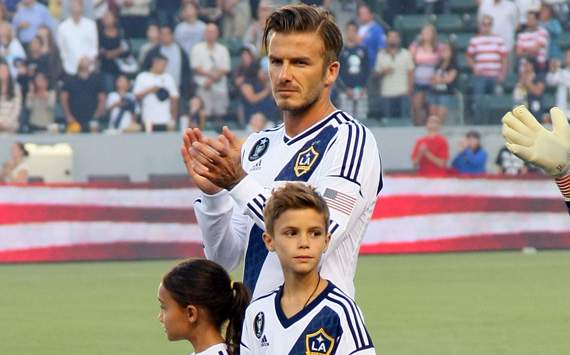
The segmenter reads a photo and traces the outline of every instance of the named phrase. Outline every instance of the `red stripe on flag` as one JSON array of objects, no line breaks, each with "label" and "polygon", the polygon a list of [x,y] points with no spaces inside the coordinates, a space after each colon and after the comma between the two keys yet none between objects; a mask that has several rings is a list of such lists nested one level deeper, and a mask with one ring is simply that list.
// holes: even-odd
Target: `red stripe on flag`
[{"label": "red stripe on flag", "polygon": [[0,204],[0,225],[5,224],[38,223],[65,221],[84,222],[100,221],[117,222],[173,223],[192,224],[196,224],[196,219],[192,208],[185,209],[175,208],[160,208],[120,207],[73,205],[40,205]]},{"label": "red stripe on flag", "polygon": [[534,247],[538,249],[566,249],[570,248],[570,235],[566,232],[555,233],[549,232],[535,232],[531,233],[522,233],[468,236],[463,237],[422,241],[395,243],[381,243],[361,245],[360,254],[385,254],[418,253],[452,252],[463,251],[480,251],[521,249],[525,247]]},{"label": "red stripe on flag", "polygon": [[561,199],[535,198],[491,197],[455,196],[437,196],[399,195],[395,196],[380,197],[373,213],[373,219],[389,218],[422,215],[450,213],[481,212],[556,212],[567,213],[566,207]]},{"label": "red stripe on flag", "polygon": [[178,258],[199,257],[203,257],[203,249],[201,243],[167,243],[121,242],[119,243],[88,244],[69,246],[38,248],[0,252],[0,263],[39,262],[52,261],[50,262],[67,261],[125,260],[152,259],[167,259]]}]

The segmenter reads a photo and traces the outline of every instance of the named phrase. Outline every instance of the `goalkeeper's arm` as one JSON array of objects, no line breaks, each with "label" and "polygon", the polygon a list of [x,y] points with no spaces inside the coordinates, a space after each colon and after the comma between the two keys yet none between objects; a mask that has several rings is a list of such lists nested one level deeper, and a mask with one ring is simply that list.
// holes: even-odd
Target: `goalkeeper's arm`
[{"label": "goalkeeper's arm", "polygon": [[554,178],[564,197],[570,214],[570,126],[564,113],[557,107],[552,108],[550,112],[553,124],[553,131],[546,130],[524,106],[519,106],[504,116],[502,120],[503,124],[502,131],[508,149],[520,158],[541,168]]}]

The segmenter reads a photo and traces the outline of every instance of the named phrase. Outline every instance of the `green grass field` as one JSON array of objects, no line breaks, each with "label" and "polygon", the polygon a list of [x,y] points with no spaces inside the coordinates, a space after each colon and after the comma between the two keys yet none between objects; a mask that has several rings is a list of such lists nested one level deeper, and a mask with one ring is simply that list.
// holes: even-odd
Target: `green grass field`
[{"label": "green grass field", "polygon": [[[380,354],[456,354],[460,355],[475,354],[570,354],[570,252],[559,251],[525,255],[518,253],[456,254],[361,257],[356,281],[357,299],[364,313],[369,330]],[[156,318],[158,311],[156,289],[161,275],[173,265],[175,261],[144,262],[83,263],[32,265],[0,265],[0,355],[47,354],[138,354],[187,354],[191,350],[188,343],[168,343]]]}]

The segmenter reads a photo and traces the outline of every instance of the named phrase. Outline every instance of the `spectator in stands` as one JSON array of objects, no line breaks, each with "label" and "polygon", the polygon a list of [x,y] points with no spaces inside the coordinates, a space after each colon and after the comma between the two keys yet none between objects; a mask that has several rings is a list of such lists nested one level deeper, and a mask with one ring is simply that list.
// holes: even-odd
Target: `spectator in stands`
[{"label": "spectator in stands", "polygon": [[80,59],[75,75],[69,76],[64,79],[64,83],[60,99],[67,124],[73,126],[79,124],[82,132],[88,132],[95,129],[98,125],[98,121],[105,115],[105,102],[106,96],[104,86],[101,78],[99,74],[93,71],[93,64],[89,58],[84,57]]},{"label": "spectator in stands", "polygon": [[545,89],[545,75],[540,70],[540,66],[535,58],[524,58],[521,62],[521,69],[519,73],[518,81],[513,92],[513,97],[515,104],[527,106],[530,112],[539,120],[543,117],[546,112],[546,108],[544,107],[543,96]]},{"label": "spectator in stands", "polygon": [[[92,20],[96,20],[95,11],[95,4],[101,0],[80,0],[82,7],[82,16]],[[61,5],[60,12],[63,19],[69,18],[69,17],[73,16],[74,9],[72,8],[76,5],[73,4],[74,0],[61,0]]]},{"label": "spectator in stands", "polygon": [[150,13],[152,0],[114,0],[119,8],[120,21],[121,27],[124,29],[126,38],[141,38],[145,36],[145,30],[149,24],[148,20]]},{"label": "spectator in stands", "polygon": [[10,15],[8,11],[4,2],[3,0],[1,3],[0,1],[0,22],[6,22],[10,20]]},{"label": "spectator in stands", "polygon": [[548,86],[556,86],[556,101],[555,105],[559,107],[566,115],[566,117],[570,117],[570,49],[567,49],[564,54],[564,66],[560,67],[560,60],[556,59],[551,59],[549,67],[549,71],[546,76],[546,82]]},{"label": "spectator in stands", "polygon": [[107,98],[106,107],[109,112],[109,132],[122,132],[128,130],[132,131],[141,129],[136,120],[136,115],[138,112],[138,107],[136,97],[130,90],[130,81],[126,75],[121,74],[116,78],[115,91],[111,92]]},{"label": "spectator in stands", "polygon": [[513,1],[516,6],[518,10],[519,20],[519,28],[525,27],[527,24],[527,18],[526,14],[530,11],[538,11],[541,4],[541,0],[515,0]]},{"label": "spectator in stands", "polygon": [[174,128],[178,113],[178,103],[179,93],[175,82],[171,75],[166,71],[167,63],[167,58],[160,53],[152,57],[152,64],[149,71],[142,72],[136,78],[133,90],[137,100],[141,101],[142,111],[142,118],[146,132],[160,131],[164,131]]},{"label": "spectator in stands", "polygon": [[[49,68],[45,73],[48,77],[50,83],[50,87],[54,87],[56,83],[61,77],[63,70],[61,58],[59,50],[54,40],[51,30],[45,26],[40,26],[37,35],[39,44],[41,47],[38,53],[33,53],[32,49],[29,47],[31,60],[44,57],[47,64],[47,68]],[[34,40],[33,39],[29,46],[33,47]]]},{"label": "spectator in stands", "polygon": [[175,42],[171,25],[168,23],[162,23],[159,28],[160,34],[159,38],[160,40],[159,44],[149,51],[145,61],[144,68],[149,68],[153,57],[160,53],[162,55],[168,59],[166,68],[166,72],[173,78],[178,90],[180,97],[185,104],[191,93],[191,71],[189,59],[184,50],[180,45]]},{"label": "spectator in stands", "polygon": [[368,111],[367,84],[369,75],[368,54],[367,48],[359,44],[358,29],[358,24],[355,22],[349,22],[346,27],[346,31],[345,36],[346,40],[339,59],[341,63],[338,84],[337,84],[341,91],[339,96],[341,108],[350,113],[359,119],[366,119]]},{"label": "spectator in stands", "polygon": [[16,61],[21,60],[26,60],[26,54],[24,49],[20,43],[17,38],[14,38],[12,29],[11,25],[7,22],[2,22],[0,25],[0,56],[8,63],[10,70],[11,75],[16,78],[17,74]]},{"label": "spectator in stands", "polygon": [[454,47],[449,41],[441,45],[441,59],[432,78],[431,87],[428,96],[430,115],[437,115],[443,123],[448,115],[449,109],[454,105],[456,90],[456,85],[459,73],[456,60],[456,56]]},{"label": "spectator in stands", "polygon": [[154,0],[155,5],[154,7],[156,19],[159,23],[174,23],[177,16],[180,10],[182,2],[181,0]]},{"label": "spectator in stands", "polygon": [[512,1],[506,0],[481,0],[479,5],[478,14],[478,20],[480,21],[485,14],[493,18],[493,26],[491,32],[503,38],[505,42],[508,52],[512,52],[514,45],[514,41],[519,19],[518,10],[516,6]]},{"label": "spectator in stands", "polygon": [[118,26],[118,22],[116,16],[111,11],[107,11],[103,16],[100,22],[101,26],[99,34],[99,55],[100,71],[103,77],[105,88],[109,93],[112,89],[116,78],[120,71],[116,60],[124,55],[128,50],[128,46],[121,30]]},{"label": "spectator in stands", "polygon": [[0,181],[11,183],[25,183],[28,181],[29,169],[27,159],[29,154],[23,143],[19,142],[15,142],[12,146],[10,152],[10,158],[4,163],[0,172]]},{"label": "spectator in stands", "polygon": [[525,162],[519,158],[507,149],[504,145],[499,151],[496,158],[495,163],[498,166],[500,174],[516,176],[517,175],[523,175],[527,173],[528,169]]},{"label": "spectator in stands", "polygon": [[46,131],[50,125],[54,124],[55,118],[56,94],[55,90],[51,89],[50,90],[48,76],[44,73],[40,71],[36,72],[30,85],[30,89],[26,99],[26,107],[29,111],[29,124],[31,131]]},{"label": "spectator in stands", "polygon": [[44,4],[39,3],[35,0],[22,0],[18,10],[12,20],[12,24],[17,33],[17,37],[24,46],[28,45],[32,39],[36,36],[39,26],[44,25],[49,27],[53,31],[55,28],[55,23],[48,10]]},{"label": "spectator in stands", "polygon": [[240,50],[240,62],[233,69],[233,84],[237,89],[245,82],[246,75],[252,71],[251,67],[257,64],[256,62],[257,56],[257,49],[251,44],[244,44]]},{"label": "spectator in stands", "polygon": [[204,111],[209,120],[211,117],[221,123],[227,112],[229,102],[228,89],[226,77],[231,69],[230,57],[228,49],[223,45],[217,42],[219,32],[216,24],[208,24],[205,33],[205,41],[197,44],[193,47],[191,58],[192,68],[195,73],[194,79],[197,86],[197,95],[204,103]]},{"label": "spectator in stands", "polygon": [[275,102],[272,95],[272,91],[267,69],[261,68],[259,63],[257,60],[245,74],[244,82],[239,87],[240,99],[243,110],[245,122],[248,122],[255,113],[260,112],[264,114],[264,116],[272,120],[277,120],[277,110]]},{"label": "spectator in stands", "polygon": [[22,97],[20,88],[15,82],[10,72],[9,64],[4,60],[0,60],[0,132],[7,132],[12,133],[16,132],[19,126],[19,117],[22,105]]},{"label": "spectator in stands", "polygon": [[228,38],[239,39],[241,40],[245,34],[250,22],[252,18],[249,3],[242,0],[224,0],[221,5],[223,14],[222,23],[223,33],[223,37]]},{"label": "spectator in stands", "polygon": [[83,58],[87,58],[93,65],[98,54],[98,35],[96,25],[94,21],[83,16],[83,2],[80,0],[71,0],[71,17],[65,20],[59,25],[57,38],[63,64],[63,69],[67,75],[72,76],[76,74],[79,67],[79,63]]},{"label": "spectator in stands", "polygon": [[151,50],[160,44],[160,33],[158,25],[155,23],[150,23],[146,31],[146,36],[147,42],[142,45],[139,50],[139,55],[138,57],[139,63],[144,69],[144,63],[150,50]]},{"label": "spectator in stands", "polygon": [[538,25],[538,12],[529,11],[527,14],[527,23],[524,31],[520,32],[517,36],[516,49],[517,58],[531,58],[536,59],[539,65],[539,70],[546,71],[546,63],[548,56],[549,36],[547,31]]},{"label": "spectator in stands", "polygon": [[202,42],[206,25],[203,21],[199,20],[197,16],[198,15],[196,5],[193,3],[189,2],[184,5],[181,15],[183,21],[176,26],[174,36],[177,42],[185,51],[188,56],[191,56],[191,51],[195,44]]},{"label": "spectator in stands", "polygon": [[447,162],[449,158],[449,149],[447,140],[444,136],[440,134],[441,122],[440,118],[436,116],[429,116],[426,123],[427,135],[420,137],[416,142],[412,154],[412,161],[414,166],[417,170],[417,174],[430,176],[447,174]]},{"label": "spectator in stands", "polygon": [[562,54],[561,49],[558,43],[558,40],[563,30],[562,26],[559,20],[553,16],[553,10],[552,5],[546,4],[544,2],[540,8],[539,17],[539,26],[543,28],[548,32],[549,36],[549,44],[547,52],[547,57],[551,59],[555,58],[562,59]]},{"label": "spectator in stands", "polygon": [[493,18],[488,15],[483,15],[479,21],[479,33],[470,40],[466,55],[468,64],[472,70],[473,74],[471,81],[472,85],[473,104],[472,109],[475,124],[483,122],[481,100],[482,96],[486,94],[493,94],[497,88],[497,84],[501,83],[505,80],[508,68],[508,51],[503,38],[497,35],[492,32],[493,22]]},{"label": "spectator in stands", "polygon": [[449,7],[448,0],[423,0],[425,13],[427,15],[449,13]]},{"label": "spectator in stands", "polygon": [[369,70],[372,71],[375,67],[377,54],[381,49],[385,48],[385,33],[383,28],[375,21],[374,16],[369,6],[365,4],[360,4],[358,7],[358,18],[360,25],[358,32],[359,40],[360,44],[368,50],[369,66]]},{"label": "spectator in stands", "polygon": [[427,103],[427,94],[431,88],[431,82],[437,66],[440,60],[440,45],[438,42],[436,29],[432,24],[428,24],[423,27],[418,40],[412,43],[410,47],[410,52],[415,63],[414,80],[414,93],[412,99],[412,115],[416,125],[425,125],[428,110]]},{"label": "spectator in stands", "polygon": [[387,37],[387,48],[381,50],[378,56],[375,72],[382,79],[380,93],[381,97],[382,113],[384,117],[408,117],[409,113],[410,98],[413,92],[414,78],[414,63],[410,52],[406,49],[401,47],[401,41],[399,33],[395,31],[389,31]]},{"label": "spectator in stands", "polygon": [[272,125],[264,114],[260,112],[257,112],[252,115],[250,119],[249,118],[248,130],[250,133],[257,133],[263,130],[270,128]]},{"label": "spectator in stands", "polygon": [[468,132],[465,137],[465,138],[460,141],[460,153],[453,159],[452,166],[459,174],[484,174],[486,171],[487,152],[481,147],[480,136],[480,132],[472,130]]},{"label": "spectator in stands", "polygon": [[267,18],[272,12],[274,8],[273,4],[267,0],[260,0],[257,11],[257,21],[253,21],[249,26],[243,38],[244,44],[250,44],[254,45],[257,50],[257,55],[264,54],[266,50],[261,46],[263,46],[262,41],[263,31],[265,26],[265,22]]}]

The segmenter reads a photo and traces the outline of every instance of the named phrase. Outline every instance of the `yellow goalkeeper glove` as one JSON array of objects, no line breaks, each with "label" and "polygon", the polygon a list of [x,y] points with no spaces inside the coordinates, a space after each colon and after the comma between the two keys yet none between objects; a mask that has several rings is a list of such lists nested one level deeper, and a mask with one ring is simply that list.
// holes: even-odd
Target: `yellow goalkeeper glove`
[{"label": "yellow goalkeeper glove", "polygon": [[539,167],[546,171],[550,175],[556,177],[562,176],[570,171],[570,126],[564,113],[557,107],[551,108],[550,113],[553,124],[553,130],[549,131],[542,126],[528,110],[525,106],[518,106],[502,118],[502,134],[507,142],[506,145],[509,150],[518,157]]}]

